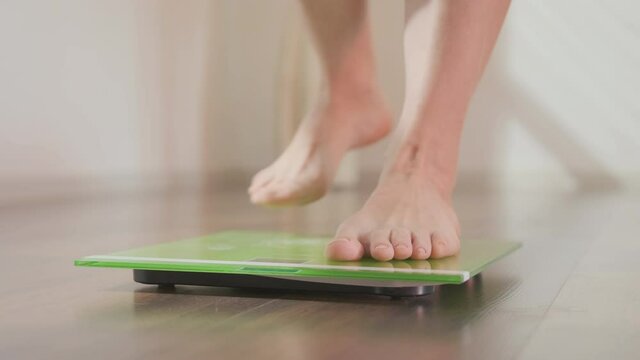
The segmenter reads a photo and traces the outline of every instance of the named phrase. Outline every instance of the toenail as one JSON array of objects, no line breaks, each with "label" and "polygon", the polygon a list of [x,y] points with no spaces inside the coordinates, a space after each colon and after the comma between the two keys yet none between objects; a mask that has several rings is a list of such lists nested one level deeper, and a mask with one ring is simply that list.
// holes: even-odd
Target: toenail
[{"label": "toenail", "polygon": [[349,242],[349,239],[347,238],[341,237],[342,238],[337,238],[332,242]]},{"label": "toenail", "polygon": [[426,250],[423,248],[420,248],[416,249],[417,256],[420,256],[421,257],[426,255]]},{"label": "toenail", "polygon": [[395,248],[398,249],[408,249],[408,247],[404,244],[398,244],[400,245],[395,245]]},{"label": "toenail", "polygon": [[387,249],[388,247],[388,245],[386,244],[380,244],[376,246],[375,249],[378,250],[378,249],[380,250]]}]

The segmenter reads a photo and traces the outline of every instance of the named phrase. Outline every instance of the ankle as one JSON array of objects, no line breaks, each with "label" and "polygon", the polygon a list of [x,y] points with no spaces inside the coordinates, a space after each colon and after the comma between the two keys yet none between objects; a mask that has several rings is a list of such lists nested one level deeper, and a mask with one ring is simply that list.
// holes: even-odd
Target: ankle
[{"label": "ankle", "polygon": [[402,178],[406,181],[417,186],[425,186],[434,188],[445,198],[451,198],[455,183],[455,161],[452,163],[441,163],[433,156],[429,156],[428,151],[425,147],[417,144],[403,146],[383,172],[381,179],[394,178]]},{"label": "ankle", "polygon": [[436,173],[429,173],[425,171],[409,172],[394,169],[390,169],[382,173],[379,183],[383,183],[387,181],[402,181],[402,186],[411,186],[417,188],[423,188],[437,191],[440,195],[442,199],[449,201],[452,199],[453,191],[456,179]]},{"label": "ankle", "polygon": [[325,103],[328,108],[340,112],[358,110],[371,107],[373,105],[383,105],[383,97],[377,85],[369,80],[365,82],[349,81],[349,84],[330,85],[326,87]]}]

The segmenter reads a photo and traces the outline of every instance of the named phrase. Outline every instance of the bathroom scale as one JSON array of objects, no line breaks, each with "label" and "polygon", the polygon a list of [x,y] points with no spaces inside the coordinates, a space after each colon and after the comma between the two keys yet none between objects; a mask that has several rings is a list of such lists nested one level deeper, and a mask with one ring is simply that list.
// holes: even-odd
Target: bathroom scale
[{"label": "bathroom scale", "polygon": [[196,285],[226,287],[378,294],[398,297],[424,295],[433,292],[435,286],[447,284],[461,284],[478,274],[489,265],[520,247],[520,243],[501,241],[463,241],[461,251],[458,255],[440,259],[418,260],[396,260],[381,262],[370,259],[355,261],[331,261],[324,256],[324,248],[332,238],[300,235],[278,232],[248,231],[225,231],[210,235],[177,241],[146,246],[108,254],[87,256],[75,261],[75,266],[119,268],[132,269],[135,282],[163,286]]}]

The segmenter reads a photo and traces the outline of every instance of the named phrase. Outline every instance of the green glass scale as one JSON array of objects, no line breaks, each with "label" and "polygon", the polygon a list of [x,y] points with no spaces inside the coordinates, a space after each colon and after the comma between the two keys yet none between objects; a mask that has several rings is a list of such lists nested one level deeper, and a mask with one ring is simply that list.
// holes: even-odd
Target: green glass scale
[{"label": "green glass scale", "polygon": [[77,266],[101,267],[133,269],[135,282],[164,286],[183,285],[197,285],[212,286],[368,293],[395,296],[425,295],[433,291],[434,286],[446,284],[461,284],[478,274],[489,265],[520,247],[519,243],[499,241],[463,241],[461,251],[458,255],[441,259],[417,260],[395,260],[387,262],[380,262],[370,259],[346,262],[328,260],[324,255],[324,248],[330,238],[324,237],[304,236],[278,232],[240,231],[226,231],[206,236],[148,246],[102,255],[88,256],[74,261]]}]

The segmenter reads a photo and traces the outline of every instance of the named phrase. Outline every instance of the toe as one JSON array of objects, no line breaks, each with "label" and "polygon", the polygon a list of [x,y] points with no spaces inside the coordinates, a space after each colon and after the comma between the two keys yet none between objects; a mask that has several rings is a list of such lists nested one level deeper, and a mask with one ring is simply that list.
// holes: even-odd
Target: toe
[{"label": "toe", "polygon": [[411,258],[415,260],[424,260],[428,258],[431,254],[432,247],[431,244],[431,240],[429,236],[422,233],[415,232],[412,237],[413,249]]},{"label": "toe", "polygon": [[432,247],[431,258],[441,258],[454,255],[459,251],[460,247],[460,243],[458,238],[456,234],[444,235],[441,233],[435,233],[431,235],[431,243]]},{"label": "toe", "polygon": [[273,181],[273,179],[268,179],[262,183],[258,186],[249,188],[247,192],[250,196],[254,196],[254,195],[267,189],[268,189]]},{"label": "toe", "polygon": [[364,249],[361,243],[355,237],[348,237],[341,235],[337,235],[327,246],[325,252],[327,257],[332,260],[349,261],[357,260],[361,259],[364,253]]},{"label": "toe", "polygon": [[268,183],[273,179],[273,177],[272,173],[269,168],[267,168],[257,173],[253,178],[251,182],[251,184],[248,190],[250,194],[251,193],[254,192]]},{"label": "toe", "polygon": [[268,198],[269,192],[268,188],[260,188],[250,192],[250,199],[252,203],[257,204],[262,204],[266,203]]},{"label": "toe", "polygon": [[313,186],[307,183],[289,180],[271,180],[267,184],[251,193],[250,193],[252,201],[257,204],[276,206],[282,206],[303,205],[314,201],[320,198],[325,194],[325,190]]},{"label": "toe", "polygon": [[279,182],[274,184],[269,194],[269,201],[275,204],[285,203],[291,199],[294,195],[296,190],[293,184],[286,182]]},{"label": "toe", "polygon": [[250,199],[254,204],[267,205],[273,204],[275,200],[278,193],[278,186],[274,181],[263,187],[258,189],[250,194]]},{"label": "toe", "polygon": [[254,193],[251,194],[251,199],[254,203],[261,204],[277,205],[284,200],[287,199],[291,192],[289,188],[282,181],[272,180],[261,188],[257,189]]},{"label": "toe", "polygon": [[395,228],[397,229],[392,229],[390,237],[391,243],[393,245],[394,253],[394,259],[401,260],[406,259],[410,257],[412,253],[411,238],[411,233],[408,229]]},{"label": "toe", "polygon": [[390,242],[390,230],[376,230],[369,234],[370,239],[369,240],[370,251],[371,257],[377,260],[382,261],[387,261],[392,259],[394,255],[394,251],[392,246]]}]

